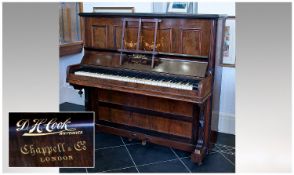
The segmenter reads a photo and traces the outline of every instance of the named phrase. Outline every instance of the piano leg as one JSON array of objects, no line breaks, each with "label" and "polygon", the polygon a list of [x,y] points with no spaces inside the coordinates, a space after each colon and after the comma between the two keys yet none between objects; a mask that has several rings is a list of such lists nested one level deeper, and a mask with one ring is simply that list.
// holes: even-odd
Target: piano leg
[{"label": "piano leg", "polygon": [[[207,152],[207,145],[205,137],[205,131],[207,130],[206,127],[208,127],[205,122],[205,111],[207,106],[205,105],[208,103],[204,103],[202,104],[198,104],[198,110],[196,110],[200,113],[198,114],[197,133],[196,149],[192,152],[191,156],[191,160],[199,165],[201,165],[204,158]],[[196,117],[195,115],[194,117]]]},{"label": "piano leg", "polygon": [[206,153],[206,149],[204,148],[199,148],[201,149],[196,148],[191,155],[191,158],[192,162],[197,163],[199,165],[201,165]]},{"label": "piano leg", "polygon": [[85,87],[84,89],[85,93],[85,107],[86,111],[94,111],[95,113],[95,119],[97,122],[98,116],[98,102],[97,97],[98,89],[89,87]]}]

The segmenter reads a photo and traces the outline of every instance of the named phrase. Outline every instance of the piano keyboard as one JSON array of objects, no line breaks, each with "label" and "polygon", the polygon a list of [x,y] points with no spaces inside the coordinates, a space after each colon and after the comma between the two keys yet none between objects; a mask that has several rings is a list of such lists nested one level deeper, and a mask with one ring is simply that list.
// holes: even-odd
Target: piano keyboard
[{"label": "piano keyboard", "polygon": [[102,68],[90,68],[86,67],[88,68],[82,68],[78,70],[74,73],[75,75],[93,77],[103,79],[114,80],[128,82],[143,84],[155,86],[165,87],[177,89],[188,90],[193,90],[198,89],[198,86],[199,80],[190,78],[176,77],[171,76],[167,75],[163,75],[156,73],[132,71],[130,70],[123,70],[121,69],[117,70],[113,70]]}]

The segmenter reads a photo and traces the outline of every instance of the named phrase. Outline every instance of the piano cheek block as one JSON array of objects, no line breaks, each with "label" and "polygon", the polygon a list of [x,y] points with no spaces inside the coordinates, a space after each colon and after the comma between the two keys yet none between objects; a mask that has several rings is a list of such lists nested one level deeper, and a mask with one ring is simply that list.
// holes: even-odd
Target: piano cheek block
[{"label": "piano cheek block", "polygon": [[[217,64],[222,59],[220,41],[224,37],[215,33],[222,33],[225,17],[218,15],[192,15],[170,14],[120,14],[80,13],[84,21],[85,35],[85,54],[80,64],[69,66],[67,73],[67,81],[76,88],[85,90],[85,106],[87,110],[96,112],[96,130],[141,140],[145,142],[150,142],[191,152],[192,161],[200,165],[206,154],[210,151],[211,145],[210,139],[214,140],[211,130],[212,111],[218,113],[219,105],[221,78],[221,71],[215,71],[215,67],[222,69]],[[113,33],[113,29],[117,31],[114,35],[103,35]],[[133,38],[142,38],[144,43]],[[215,114],[213,121],[219,121]],[[137,28],[131,33],[131,28]],[[89,31],[96,31],[94,35]],[[129,47],[131,42],[134,47]],[[99,23],[99,27],[95,26]]]}]

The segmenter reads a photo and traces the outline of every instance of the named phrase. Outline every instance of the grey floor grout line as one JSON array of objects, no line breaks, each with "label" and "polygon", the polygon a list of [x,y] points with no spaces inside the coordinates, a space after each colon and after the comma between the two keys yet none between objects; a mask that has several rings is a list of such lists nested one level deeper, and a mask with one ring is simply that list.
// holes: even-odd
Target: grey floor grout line
[{"label": "grey floor grout line", "polygon": [[135,167],[134,168],[136,167],[134,166],[128,166],[130,167],[119,168],[106,170],[105,171],[101,171],[101,173],[107,172],[111,171],[120,170],[131,168]]},{"label": "grey floor grout line", "polygon": [[[171,159],[167,160],[154,162],[140,165],[135,165],[138,167],[142,167],[150,165],[163,163],[172,161],[177,160],[178,160],[176,157],[175,159]],[[122,168],[115,169],[111,169],[103,171],[101,172],[107,172],[115,170],[120,170],[134,167],[135,169],[135,166],[131,166]],[[186,158],[190,158],[188,157],[182,157],[182,159]]]},{"label": "grey floor grout line", "polygon": [[137,166],[140,167],[151,165],[163,163],[172,161],[177,160],[176,158],[174,159],[170,159],[162,161],[158,161],[144,164],[140,165]]},{"label": "grey floor grout line", "polygon": [[99,150],[108,149],[115,148],[122,147],[126,145],[129,145],[127,146],[132,145],[141,144],[139,143],[130,143],[128,144],[124,144],[115,146],[111,146],[99,148],[96,148],[95,151]]},{"label": "grey floor grout line", "polygon": [[224,153],[219,152],[226,160],[234,166],[235,166],[235,164],[223,154]]},{"label": "grey floor grout line", "polygon": [[[163,161],[159,161],[145,164],[140,165],[136,165],[133,161],[134,166],[124,167],[124,168],[111,169],[103,171],[100,173],[107,172],[117,170],[121,170],[129,168],[133,168],[134,167],[139,173],[139,169],[138,171],[137,167],[141,167],[150,165],[163,163],[172,161],[177,160],[181,161],[181,162],[190,173],[191,173],[190,169],[183,163],[185,162],[182,162],[182,159],[190,158],[189,156],[183,157],[180,158],[174,151],[174,150],[170,148],[174,154],[175,154],[177,158],[175,159],[171,159]],[[213,150],[215,151],[210,153],[211,154],[215,153],[219,153],[228,161],[233,165],[235,164],[233,163],[226,157],[224,156],[226,155],[221,154],[220,149],[218,146],[216,146],[217,150]],[[141,144],[139,143],[130,143],[128,144],[123,145],[119,145],[120,147],[123,146],[128,145],[132,145]],[[108,148],[113,148],[118,147],[118,146],[114,146],[112,147],[104,147],[105,149]],[[127,148],[126,146],[127,151],[128,151],[129,155],[131,158],[132,160],[132,157],[129,152]],[[121,141],[124,143],[126,143],[123,140]],[[86,168],[87,173],[89,173],[87,169]]]},{"label": "grey floor grout line", "polygon": [[174,153],[177,158],[184,166],[188,171],[190,174],[191,172],[191,171],[179,157],[176,153],[172,148],[170,148],[173,153]]},{"label": "grey floor grout line", "polygon": [[[163,161],[159,161],[145,164],[140,165],[136,165],[133,161],[134,166],[125,167],[123,168],[111,169],[99,172],[96,173],[101,173],[117,170],[121,170],[129,168],[133,168],[134,167],[139,172],[137,168],[137,167],[141,167],[150,165],[163,163],[172,161],[176,160],[180,160],[183,163],[185,167],[186,167],[184,163],[182,161],[182,159],[186,159],[191,157],[188,156],[179,158],[176,153],[170,148],[174,154],[175,154],[177,158],[175,159],[171,159]],[[210,154],[216,153],[220,153],[226,160],[234,166],[236,165],[231,161],[224,155],[219,151],[218,150],[214,150],[214,152],[210,152]],[[127,145],[132,145],[141,144],[139,143],[132,143],[128,144],[124,144]],[[86,173],[90,174],[89,173],[87,167],[86,169]],[[126,146],[126,148],[131,158],[132,160],[132,158],[127,148]],[[219,149],[219,147],[215,147],[218,149]],[[111,147],[106,147],[109,148],[113,148]],[[119,146],[123,146],[125,145],[121,145]],[[190,169],[189,172],[191,172]],[[187,168],[189,169],[188,166]]]},{"label": "grey floor grout line", "polygon": [[215,148],[217,148],[223,151],[228,151],[235,152],[235,149],[231,149],[223,147],[220,147],[216,145]]},{"label": "grey floor grout line", "polygon": [[235,152],[234,150],[229,150],[225,148],[225,150],[224,150],[218,146],[216,144],[215,147],[214,151],[224,153],[224,154],[235,155],[234,151]]},{"label": "grey floor grout line", "polygon": [[227,151],[219,150],[212,150],[215,152],[219,152],[230,155],[235,155],[235,153]]},{"label": "grey floor grout line", "polygon": [[210,155],[218,152],[214,150],[215,151],[211,151],[207,154]]},{"label": "grey floor grout line", "polygon": [[99,148],[96,148],[95,151],[107,149],[115,148],[124,147],[124,145],[118,145],[116,146],[112,146]]},{"label": "grey floor grout line", "polygon": [[219,151],[217,151],[228,155],[233,155],[231,156],[236,155],[234,153],[230,152]]},{"label": "grey floor grout line", "polygon": [[139,174],[140,172],[137,167],[136,163],[134,162],[133,158],[128,149],[125,143],[126,142],[124,142],[122,137],[120,137],[122,142],[123,142],[124,145],[131,159],[131,160],[133,163],[135,167],[138,172]]},{"label": "grey floor grout line", "polygon": [[234,149],[236,148],[234,146],[226,145],[217,143],[213,144],[216,145],[224,147],[230,147]]}]

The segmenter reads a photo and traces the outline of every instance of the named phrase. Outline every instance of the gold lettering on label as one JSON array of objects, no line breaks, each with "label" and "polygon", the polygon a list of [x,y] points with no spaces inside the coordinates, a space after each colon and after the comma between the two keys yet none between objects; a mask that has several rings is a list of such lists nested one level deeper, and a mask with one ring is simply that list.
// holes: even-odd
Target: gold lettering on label
[{"label": "gold lettering on label", "polygon": [[57,162],[57,161],[59,162],[64,161],[68,161],[73,160],[73,156],[71,155],[67,155],[63,156],[55,156],[47,157],[49,156],[45,157],[40,157],[40,159],[39,159],[41,163],[48,162]]},{"label": "gold lettering on label", "polygon": [[86,147],[86,141],[78,141],[74,146],[75,150],[79,151],[88,149]]},{"label": "gold lettering on label", "polygon": [[58,143],[55,145],[51,146],[37,147],[34,145],[33,144],[29,145],[25,145],[21,147],[20,148],[21,153],[24,154],[30,154],[31,156],[35,156],[37,154],[41,154],[45,156],[50,155],[52,155],[54,153],[62,153],[66,152],[65,145],[65,143]]},{"label": "gold lettering on label", "polygon": [[82,131],[76,131],[76,128],[68,128],[71,123],[71,118],[69,117],[64,121],[60,121],[59,122],[57,118],[53,118],[50,120],[43,118],[37,119],[33,119],[30,127],[30,120],[28,119],[24,119],[20,120],[16,123],[17,129],[16,127],[16,131],[27,131],[22,135],[25,136],[35,136],[52,135],[54,134],[65,135],[82,134]]},{"label": "gold lettering on label", "polygon": [[40,162],[42,162],[42,163],[46,161],[41,157],[40,158]]},{"label": "gold lettering on label", "polygon": [[[38,154],[42,154],[41,148],[39,146],[36,150],[37,155]],[[32,148],[32,150],[33,150],[33,149]]]},{"label": "gold lettering on label", "polygon": [[24,130],[28,128],[29,126],[29,119],[21,119],[23,120],[19,120],[16,124],[16,126],[19,127],[15,130],[17,131]]},{"label": "gold lettering on label", "polygon": [[[33,144],[29,145],[26,144],[20,147],[20,151],[22,155],[23,154],[33,156],[41,155],[41,157],[38,157],[38,158],[41,163],[52,162],[69,161],[74,159],[72,155],[65,155],[63,154],[67,153],[69,148],[72,149],[71,145],[66,147],[65,143],[57,143],[56,145],[48,146],[38,147]],[[80,151],[87,150],[86,141],[82,140],[83,141],[78,141],[74,144],[73,145],[74,150],[76,151]],[[62,153],[61,155],[53,155],[51,154],[55,154]],[[67,151],[66,149],[67,147]]]},{"label": "gold lettering on label", "polygon": [[34,119],[33,122],[35,123],[29,131],[29,133],[32,133],[36,130],[37,133],[41,133],[42,131],[40,128],[41,124],[43,124],[48,120],[46,119]]},{"label": "gold lettering on label", "polygon": [[28,145],[24,145],[24,146],[20,148],[21,153],[24,154],[29,154],[30,153],[28,149],[27,148]]},{"label": "gold lettering on label", "polygon": [[72,155],[67,156],[69,157],[69,160],[73,160],[73,159]]}]

